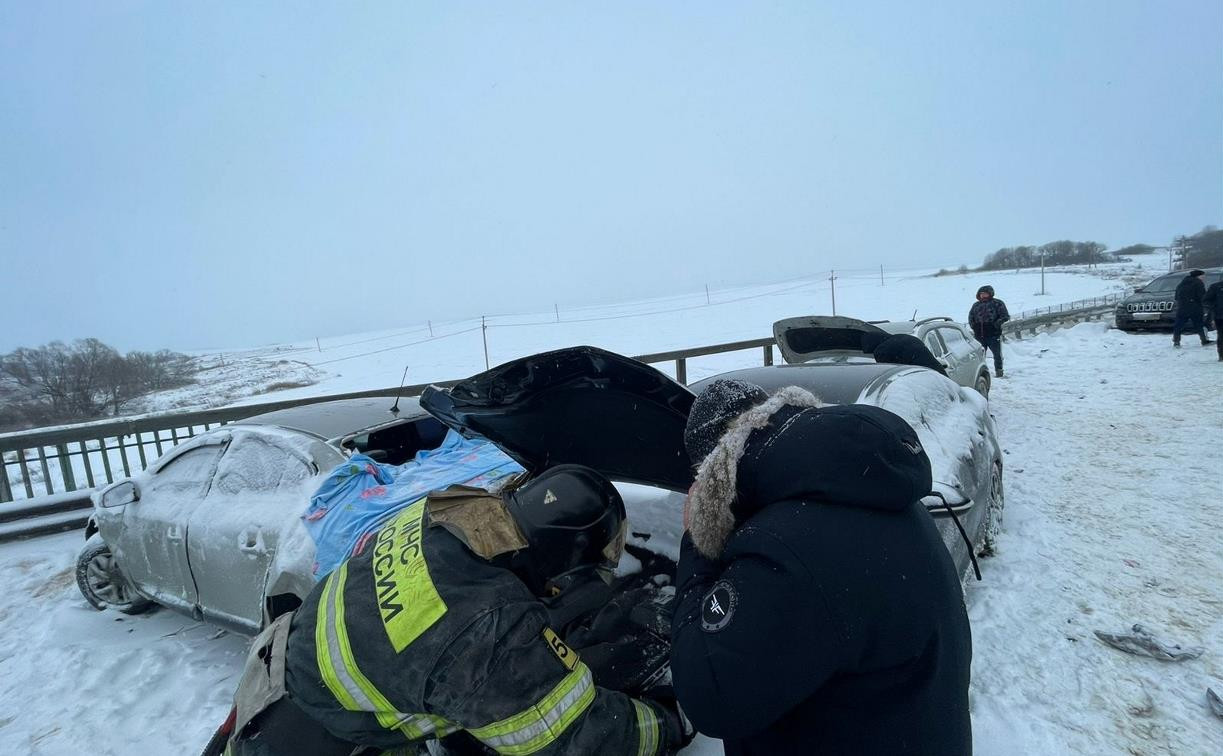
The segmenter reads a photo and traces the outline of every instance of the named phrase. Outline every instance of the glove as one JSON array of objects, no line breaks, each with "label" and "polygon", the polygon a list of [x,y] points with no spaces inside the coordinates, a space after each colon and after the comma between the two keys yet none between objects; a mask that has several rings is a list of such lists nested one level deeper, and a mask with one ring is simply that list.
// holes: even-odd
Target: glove
[{"label": "glove", "polygon": [[683,712],[670,685],[660,685],[650,689],[641,696],[642,701],[650,705],[660,717],[661,728],[665,735],[665,753],[673,754],[690,744],[695,737],[696,731]]}]

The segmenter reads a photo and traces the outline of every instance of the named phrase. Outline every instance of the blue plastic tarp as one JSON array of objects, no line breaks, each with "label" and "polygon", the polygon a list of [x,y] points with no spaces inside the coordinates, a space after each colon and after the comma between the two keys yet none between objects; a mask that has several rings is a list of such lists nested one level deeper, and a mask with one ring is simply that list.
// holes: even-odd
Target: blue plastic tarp
[{"label": "blue plastic tarp", "polygon": [[337,567],[386,521],[430,492],[458,484],[487,488],[507,477],[523,472],[523,468],[491,443],[483,440],[465,439],[451,429],[438,449],[420,451],[413,460],[398,466],[383,464],[359,453],[333,470],[315,493],[303,518],[306,528],[316,545],[316,556],[313,571],[315,579],[321,579]]}]

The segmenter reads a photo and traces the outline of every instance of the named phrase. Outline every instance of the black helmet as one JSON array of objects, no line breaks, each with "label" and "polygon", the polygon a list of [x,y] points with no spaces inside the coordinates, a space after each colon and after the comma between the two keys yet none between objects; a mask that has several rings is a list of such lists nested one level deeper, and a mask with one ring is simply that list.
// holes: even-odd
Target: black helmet
[{"label": "black helmet", "polygon": [[561,465],[549,469],[534,479],[511,492],[506,499],[507,508],[530,546],[516,562],[516,571],[537,595],[544,595],[548,584],[569,573],[585,568],[610,570],[618,563],[624,540],[626,517],[624,503],[618,491],[607,478],[594,470],[580,465]]}]

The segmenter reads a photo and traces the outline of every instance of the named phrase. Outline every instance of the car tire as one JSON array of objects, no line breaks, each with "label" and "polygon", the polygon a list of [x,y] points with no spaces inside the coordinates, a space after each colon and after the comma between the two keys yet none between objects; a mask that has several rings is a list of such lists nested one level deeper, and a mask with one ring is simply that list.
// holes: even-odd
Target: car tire
[{"label": "car tire", "polygon": [[1001,462],[995,462],[992,469],[990,497],[983,527],[983,535],[980,546],[977,551],[977,557],[988,557],[995,556],[998,551],[998,541],[1003,520],[1004,496]]},{"label": "car tire", "polygon": [[77,558],[76,571],[77,585],[87,602],[97,610],[113,609],[126,614],[139,614],[152,607],[152,602],[138,594],[120,570],[111,550],[99,534],[94,534],[87,541]]},{"label": "car tire", "polygon": [[991,378],[987,372],[979,375],[974,387],[976,391],[986,398],[988,398],[991,386]]}]

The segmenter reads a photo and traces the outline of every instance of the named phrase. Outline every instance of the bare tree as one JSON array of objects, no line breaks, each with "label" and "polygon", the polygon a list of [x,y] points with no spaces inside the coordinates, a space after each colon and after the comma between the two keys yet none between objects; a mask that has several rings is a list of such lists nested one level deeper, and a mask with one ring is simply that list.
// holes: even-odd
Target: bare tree
[{"label": "bare tree", "polygon": [[99,340],[89,338],[76,341],[70,346],[57,342],[34,348],[20,348],[0,357],[0,380],[5,388],[6,412],[0,414],[0,421],[7,425],[40,423],[95,418],[107,413],[118,415],[131,400],[151,392],[187,384],[193,380],[194,364],[187,356],[167,350],[152,352],[132,352],[125,356]]}]

